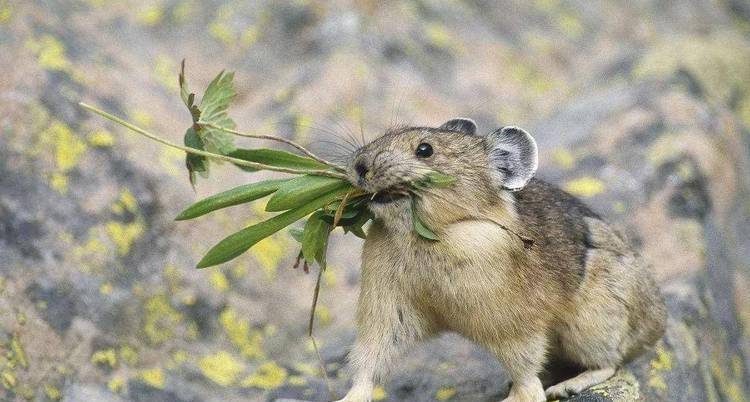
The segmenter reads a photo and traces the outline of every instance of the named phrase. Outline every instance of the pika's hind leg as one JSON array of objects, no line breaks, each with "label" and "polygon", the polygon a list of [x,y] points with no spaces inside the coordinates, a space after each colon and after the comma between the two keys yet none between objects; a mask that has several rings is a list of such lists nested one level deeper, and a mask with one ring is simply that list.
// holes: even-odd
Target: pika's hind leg
[{"label": "pika's hind leg", "polygon": [[577,376],[557,384],[548,388],[545,392],[548,399],[555,399],[566,398],[579,393],[584,390],[592,386],[600,383],[608,379],[614,374],[615,370],[614,368],[605,368],[603,369],[589,370],[582,373]]}]

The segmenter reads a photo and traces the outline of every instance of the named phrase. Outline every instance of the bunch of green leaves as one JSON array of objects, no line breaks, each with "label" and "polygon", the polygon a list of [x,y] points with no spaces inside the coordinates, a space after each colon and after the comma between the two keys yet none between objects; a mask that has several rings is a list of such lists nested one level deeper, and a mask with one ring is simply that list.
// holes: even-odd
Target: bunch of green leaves
[{"label": "bunch of green leaves", "polygon": [[[187,152],[186,164],[191,184],[196,185],[196,173],[208,178],[210,160],[227,161],[246,171],[266,170],[294,174],[290,178],[263,180],[243,185],[203,199],[188,207],[177,216],[177,220],[194,219],[214,211],[270,197],[265,206],[266,211],[279,213],[264,221],[248,226],[225,238],[210,249],[197,265],[198,269],[213,266],[235,259],[262,240],[299,221],[307,218],[302,227],[290,229],[290,234],[302,244],[299,256],[307,266],[316,263],[324,270],[326,263],[326,251],[330,234],[337,226],[360,237],[365,238],[364,225],[373,218],[366,205],[374,196],[352,186],[347,179],[344,168],[319,158],[300,145],[282,137],[242,133],[234,130],[237,124],[228,116],[228,109],[236,94],[233,85],[233,73],[221,72],[212,80],[198,103],[195,94],[190,92],[185,78],[183,62],[179,77],[180,95],[192,120],[184,135],[184,146],[171,143],[134,125],[91,106],[82,104],[86,108],[154,140]],[[234,144],[233,136],[279,141],[296,148],[304,155],[268,148],[241,149]],[[423,179],[410,184],[415,191],[425,187],[445,187],[453,184],[453,178],[433,171]],[[412,206],[414,231],[424,238],[433,241],[438,239],[435,233],[424,224]]]}]

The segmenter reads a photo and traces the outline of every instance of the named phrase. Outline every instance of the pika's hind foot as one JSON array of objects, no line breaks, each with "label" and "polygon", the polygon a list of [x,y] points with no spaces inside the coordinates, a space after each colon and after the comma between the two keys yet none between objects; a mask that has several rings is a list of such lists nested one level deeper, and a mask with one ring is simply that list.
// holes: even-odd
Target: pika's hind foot
[{"label": "pika's hind foot", "polygon": [[590,370],[586,371],[573,378],[566,380],[548,388],[545,392],[547,399],[557,399],[570,397],[592,386],[600,383],[608,379],[614,374],[615,370],[614,368],[604,368],[606,369]]}]

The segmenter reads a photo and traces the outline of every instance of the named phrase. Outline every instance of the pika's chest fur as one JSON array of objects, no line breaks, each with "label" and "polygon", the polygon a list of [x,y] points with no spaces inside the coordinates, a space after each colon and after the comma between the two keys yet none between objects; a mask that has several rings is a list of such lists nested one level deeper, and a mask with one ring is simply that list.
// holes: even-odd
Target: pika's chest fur
[{"label": "pika's chest fur", "polygon": [[376,222],[372,227],[363,251],[363,287],[374,286],[387,286],[400,301],[419,311],[424,317],[428,317],[439,327],[464,333],[468,335],[485,330],[489,326],[476,324],[485,322],[490,317],[507,317],[522,314],[517,307],[520,294],[536,294],[532,273],[535,257],[505,230],[494,223],[482,220],[467,220],[449,225],[440,232],[440,241],[429,241],[410,233],[391,234],[382,224]]}]

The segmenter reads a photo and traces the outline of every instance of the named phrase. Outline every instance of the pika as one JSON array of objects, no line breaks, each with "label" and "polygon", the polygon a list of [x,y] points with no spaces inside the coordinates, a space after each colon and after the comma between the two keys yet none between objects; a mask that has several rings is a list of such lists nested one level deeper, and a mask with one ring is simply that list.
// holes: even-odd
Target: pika
[{"label": "pika", "polygon": [[[374,218],[363,246],[361,284],[356,316],[357,338],[349,356],[353,385],[341,402],[371,401],[374,382],[382,379],[401,352],[418,342],[444,331],[453,331],[486,348],[501,362],[513,382],[505,402],[540,401],[570,396],[612,377],[616,369],[649,348],[663,335],[666,318],[665,305],[651,274],[623,237],[580,201],[556,187],[534,177],[539,160],[535,139],[518,127],[504,127],[482,136],[471,119],[453,119],[439,127],[406,127],[392,130],[352,153],[347,169],[352,184],[375,195],[369,205]],[[544,389],[540,377],[546,365],[560,360],[580,366],[580,374]],[[414,190],[405,185],[435,170],[457,179],[451,187]],[[412,208],[426,225],[438,235],[439,241],[428,240],[413,232]],[[522,239],[532,239],[531,246]]]}]

